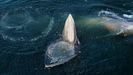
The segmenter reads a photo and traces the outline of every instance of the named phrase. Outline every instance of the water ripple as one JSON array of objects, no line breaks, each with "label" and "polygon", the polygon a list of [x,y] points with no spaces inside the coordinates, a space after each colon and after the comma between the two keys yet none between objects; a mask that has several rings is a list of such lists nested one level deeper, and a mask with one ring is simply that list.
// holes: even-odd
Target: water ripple
[{"label": "water ripple", "polygon": [[12,0],[0,0],[0,4],[6,4],[12,2]]},{"label": "water ripple", "polygon": [[[37,52],[35,51],[40,51],[37,48],[43,45],[42,42],[36,43],[39,39],[43,39],[45,41],[46,38],[48,34],[49,34],[53,27],[54,21],[54,17],[53,17],[49,15],[45,12],[38,8],[38,10],[37,10],[34,8],[18,8],[16,9],[12,9],[2,13],[0,17],[0,42],[1,40],[0,48],[1,46],[0,52],[6,53],[21,54],[31,54]],[[43,50],[42,48],[41,50]],[[40,44],[42,45],[39,45]]]},{"label": "water ripple", "polygon": [[2,7],[11,5],[15,5],[25,3],[29,1],[27,0],[0,0],[0,6]]},{"label": "water ripple", "polygon": [[[17,41],[35,41],[40,38],[43,37],[47,36],[49,32],[50,31],[51,31],[53,24],[54,20],[53,22],[54,19],[49,17],[48,15],[42,15],[42,16],[35,19],[32,17],[28,11],[22,9],[19,9],[15,10],[5,13],[2,17],[0,21],[0,26],[1,30],[0,31],[2,36],[4,40]],[[49,25],[48,23],[49,20]]]}]

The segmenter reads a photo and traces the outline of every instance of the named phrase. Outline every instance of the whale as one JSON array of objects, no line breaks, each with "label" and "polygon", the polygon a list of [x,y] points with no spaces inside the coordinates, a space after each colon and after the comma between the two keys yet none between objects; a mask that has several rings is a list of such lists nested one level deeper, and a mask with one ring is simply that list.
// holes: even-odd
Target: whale
[{"label": "whale", "polygon": [[77,56],[77,55],[79,51],[78,51],[80,43],[77,37],[76,33],[76,29],[74,20],[71,14],[69,14],[65,22],[64,29],[63,27],[62,35],[61,39],[60,39],[55,42],[50,44],[47,49],[45,55],[45,67],[50,68],[48,67],[52,67],[63,64],[67,62]]},{"label": "whale", "polygon": [[82,25],[86,25],[88,27],[94,27],[99,26],[103,27],[109,31],[110,33],[111,34],[115,36],[120,36],[118,35],[126,37],[127,36],[132,36],[133,34],[133,22],[131,22],[124,20],[116,19],[108,17],[89,17],[84,16],[80,17],[80,19],[78,20],[78,24]]}]

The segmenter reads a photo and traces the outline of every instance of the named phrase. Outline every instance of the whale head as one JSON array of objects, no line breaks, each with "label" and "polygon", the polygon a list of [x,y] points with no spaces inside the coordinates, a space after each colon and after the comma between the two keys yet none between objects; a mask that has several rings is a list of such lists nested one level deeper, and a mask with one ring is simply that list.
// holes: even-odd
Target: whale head
[{"label": "whale head", "polygon": [[71,43],[75,43],[77,39],[76,32],[75,23],[73,18],[71,14],[70,13],[66,20],[64,27],[63,34],[62,34],[63,36],[63,40],[68,42]]},{"label": "whale head", "polygon": [[78,45],[75,43],[79,40],[77,40],[76,31],[74,20],[71,14],[69,14],[68,18],[66,20],[63,31],[62,36],[63,39],[62,40],[58,40],[58,41],[49,45],[45,55],[45,67],[53,67],[58,65],[63,64],[66,62],[67,62],[73,58],[78,54],[78,50],[77,49]]}]

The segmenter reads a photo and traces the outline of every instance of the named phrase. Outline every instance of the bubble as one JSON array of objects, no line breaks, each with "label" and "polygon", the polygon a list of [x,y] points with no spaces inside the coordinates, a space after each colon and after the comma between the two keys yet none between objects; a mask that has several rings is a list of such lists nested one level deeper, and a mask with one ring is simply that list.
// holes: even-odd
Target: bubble
[{"label": "bubble", "polygon": [[0,52],[8,54],[12,54],[23,55],[32,54],[41,51],[43,51],[45,46],[43,45],[46,44],[45,40],[52,29],[54,24],[54,17],[53,17],[42,11],[36,11],[35,8],[18,8],[16,9],[12,9],[7,11],[6,13],[2,14],[1,13],[0,26],[0,48],[1,46]]},{"label": "bubble", "polygon": [[18,9],[20,10],[13,10],[6,13],[3,16],[0,21],[0,26],[1,30],[0,31],[2,36],[4,40],[17,41],[35,41],[39,39],[39,38],[46,37],[51,30],[53,26],[54,20],[55,19],[51,17],[51,18],[47,15],[41,15],[43,16],[36,18],[38,19],[35,19],[31,16],[29,12],[23,9]]}]

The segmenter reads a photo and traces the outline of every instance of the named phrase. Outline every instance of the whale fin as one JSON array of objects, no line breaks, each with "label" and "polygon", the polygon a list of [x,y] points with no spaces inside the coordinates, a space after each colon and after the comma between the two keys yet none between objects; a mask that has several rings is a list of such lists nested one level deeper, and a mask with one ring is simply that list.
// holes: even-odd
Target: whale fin
[{"label": "whale fin", "polygon": [[71,43],[75,43],[76,39],[77,35],[76,37],[76,32],[75,23],[73,18],[71,14],[69,14],[68,18],[66,20],[63,32],[63,40],[68,42]]}]

